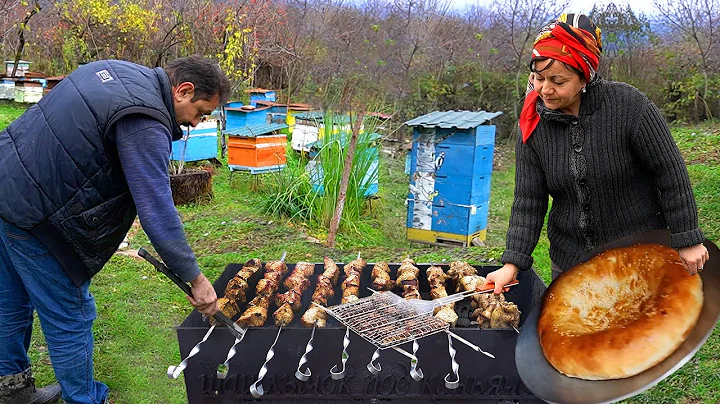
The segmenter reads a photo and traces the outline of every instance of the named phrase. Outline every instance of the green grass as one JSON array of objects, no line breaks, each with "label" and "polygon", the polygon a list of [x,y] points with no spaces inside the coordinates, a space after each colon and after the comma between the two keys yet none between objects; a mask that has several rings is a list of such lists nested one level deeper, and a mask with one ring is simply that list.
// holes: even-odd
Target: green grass
[{"label": "green grass", "polygon": [[[420,262],[439,262],[443,260],[464,259],[474,264],[495,263],[503,251],[514,187],[514,158],[511,146],[499,144],[493,176],[486,247],[452,248],[408,243],[405,239],[406,208],[404,203],[408,190],[408,177],[403,173],[404,158],[391,159],[382,154],[380,170],[380,198],[367,205],[363,219],[353,227],[346,227],[338,236],[337,248],[331,250],[322,244],[327,231],[262,214],[266,198],[261,191],[272,186],[272,175],[253,176],[236,172],[231,179],[226,167],[219,167],[213,181],[214,197],[209,203],[179,207],[188,238],[195,251],[202,269],[211,280],[217,278],[228,263],[241,262],[254,257],[264,260],[278,259],[285,250],[291,263],[302,260],[321,261],[326,254],[340,261],[349,261],[360,251],[369,261],[386,260],[396,262],[408,255]],[[177,364],[181,360],[174,328],[190,313],[191,308],[180,291],[164,277],[158,275],[148,263],[123,256],[115,256],[93,280],[91,290],[96,298],[98,317],[95,323],[95,376],[110,386],[112,403],[187,403],[183,379],[171,380],[164,376],[168,365]],[[673,132],[689,164],[688,168],[698,203],[701,226],[709,239],[717,241],[720,237],[720,193],[717,180],[720,176],[717,151],[720,146],[717,125],[673,128]],[[716,403],[720,401],[720,328],[715,333],[689,363],[651,390],[626,402],[639,403]],[[40,386],[55,381],[44,341],[37,322],[30,352]],[[544,230],[534,254],[536,270],[546,282],[550,279],[547,236]],[[9,122],[21,113],[21,107],[0,104],[0,123]],[[130,247],[152,249],[145,234],[141,231],[130,238]]]}]

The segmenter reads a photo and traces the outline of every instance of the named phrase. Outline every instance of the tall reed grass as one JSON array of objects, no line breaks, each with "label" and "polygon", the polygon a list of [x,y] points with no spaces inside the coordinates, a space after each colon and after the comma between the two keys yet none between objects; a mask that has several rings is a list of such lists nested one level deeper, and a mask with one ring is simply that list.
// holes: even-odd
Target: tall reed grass
[{"label": "tall reed grass", "polygon": [[[347,149],[351,136],[351,132],[354,116],[349,117],[326,112],[318,123],[319,127],[319,139],[310,153],[299,153],[288,147],[287,152],[287,160],[285,170],[272,174],[272,180],[266,190],[264,209],[266,213],[279,217],[284,217],[297,221],[302,221],[317,226],[328,228],[336,208]],[[378,182],[378,146],[379,136],[374,131],[377,122],[370,117],[364,120],[364,126],[359,135],[353,160],[343,213],[340,224],[340,228],[354,227],[362,218],[367,205],[366,200],[372,186]]]}]

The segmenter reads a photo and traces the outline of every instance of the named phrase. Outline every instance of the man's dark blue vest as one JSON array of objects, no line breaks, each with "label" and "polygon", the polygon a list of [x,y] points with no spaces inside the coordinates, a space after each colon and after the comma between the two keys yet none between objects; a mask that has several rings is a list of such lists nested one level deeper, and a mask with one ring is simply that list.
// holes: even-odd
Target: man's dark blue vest
[{"label": "man's dark blue vest", "polygon": [[70,74],[37,103],[0,133],[0,217],[29,232],[42,241],[59,261],[66,272],[78,287],[101,270],[123,240],[136,216],[136,210],[125,179],[111,135],[113,124],[128,114],[142,114],[158,120],[171,131],[174,141],[183,135],[175,120],[170,81],[162,68],[151,69],[123,61],[99,61],[82,66]]}]

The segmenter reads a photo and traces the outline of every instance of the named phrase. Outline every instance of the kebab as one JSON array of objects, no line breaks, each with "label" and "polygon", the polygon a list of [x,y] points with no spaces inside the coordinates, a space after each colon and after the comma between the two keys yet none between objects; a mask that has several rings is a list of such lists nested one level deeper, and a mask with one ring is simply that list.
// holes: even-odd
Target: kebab
[{"label": "kebab", "polygon": [[360,281],[363,268],[367,265],[366,261],[358,256],[358,258],[346,264],[343,269],[346,277],[341,286],[343,294],[342,295],[341,304],[343,304],[355,301],[359,299],[359,293]]},{"label": "kebab", "polygon": [[[426,272],[430,289],[430,295],[431,299],[443,298],[448,296],[445,285],[446,281],[449,277],[445,273],[441,267],[435,266],[430,266]],[[453,327],[459,318],[454,309],[454,302],[436,309],[434,316],[448,323]]]},{"label": "kebab", "polygon": [[284,261],[270,261],[265,264],[265,270],[264,277],[258,281],[256,288],[256,297],[248,303],[248,307],[236,322],[243,327],[261,327],[266,321],[271,300],[278,288],[280,282],[288,270],[287,266]]},{"label": "kebab", "polygon": [[[447,274],[455,285],[455,292],[459,292],[463,290],[460,282],[464,277],[469,276],[477,276],[477,270],[466,262],[462,261],[454,261],[450,263],[450,267]],[[464,290],[470,290],[469,288]],[[484,283],[484,277],[483,280]]]},{"label": "kebab", "polygon": [[[249,287],[248,281],[261,267],[261,260],[254,258],[247,261],[231,280],[227,283],[223,297],[219,298],[217,302],[221,312],[231,319],[240,312],[240,307],[245,301],[246,297],[246,293]],[[209,321],[214,325],[214,318]]]},{"label": "kebab", "polygon": [[387,263],[383,261],[378,261],[374,266],[371,273],[371,280],[372,278],[371,288],[378,291],[387,291],[391,290],[395,288],[395,282],[391,279],[390,274],[390,269]]},{"label": "kebab", "polygon": [[403,290],[402,297],[408,300],[417,299],[421,299],[418,286],[419,286],[418,277],[420,270],[414,265],[415,263],[412,259],[406,258],[401,263],[398,269],[398,273],[396,281],[396,285],[402,286]]},{"label": "kebab", "polygon": [[310,380],[311,372],[308,366],[303,372],[302,366],[308,362],[308,355],[313,349],[312,341],[313,341],[316,328],[326,326],[327,313],[323,308],[327,306],[328,300],[334,296],[334,287],[337,283],[340,271],[338,267],[332,259],[326,256],[324,259],[324,272],[318,275],[315,289],[312,298],[312,303],[308,309],[301,317],[301,324],[306,327],[312,327],[312,332],[309,340],[306,345],[305,353],[300,359],[295,375],[299,380],[304,381]]},{"label": "kebab", "polygon": [[298,262],[295,267],[290,276],[285,280],[284,285],[288,290],[282,294],[278,293],[275,296],[275,303],[278,308],[273,314],[276,326],[286,326],[291,323],[294,317],[294,313],[300,310],[301,306],[301,299],[304,292],[309,288],[310,284],[309,278],[314,272],[315,264],[307,262]]},{"label": "kebab", "polygon": [[511,328],[518,329],[521,313],[516,304],[506,301],[504,294],[497,295],[491,293],[475,296],[475,300],[477,307],[469,317],[477,321],[479,328],[485,329],[492,328]]},{"label": "kebab", "polygon": [[312,296],[312,301],[315,305],[311,304],[310,308],[305,312],[301,318],[301,324],[306,327],[312,327],[317,324],[321,328],[326,326],[327,313],[323,308],[316,306],[320,305],[326,308],[328,300],[334,296],[334,288],[337,284],[340,272],[338,267],[334,261],[328,257],[324,257],[324,272],[317,276],[317,282],[315,290]]}]

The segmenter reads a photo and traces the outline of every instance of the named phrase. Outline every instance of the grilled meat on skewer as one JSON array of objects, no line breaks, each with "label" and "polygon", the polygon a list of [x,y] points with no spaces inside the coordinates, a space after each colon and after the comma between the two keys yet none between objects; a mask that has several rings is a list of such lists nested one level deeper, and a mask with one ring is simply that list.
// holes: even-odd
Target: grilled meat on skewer
[{"label": "grilled meat on skewer", "polygon": [[450,278],[455,286],[455,292],[460,292],[460,279],[466,276],[471,275],[476,275],[477,271],[474,267],[463,261],[454,261],[450,263],[450,268],[447,273]]},{"label": "grilled meat on skewer", "polygon": [[286,274],[288,269],[284,261],[270,261],[265,263],[265,272],[263,278],[258,283],[256,290],[256,296],[252,301],[247,304],[249,306],[236,322],[243,327],[259,327],[263,325],[267,319],[271,298],[276,291],[282,277]]},{"label": "grilled meat on skewer", "polygon": [[460,278],[458,284],[459,286],[457,292],[467,291],[474,290],[483,285],[485,281],[484,277],[477,275],[467,275]]},{"label": "grilled meat on skewer", "polygon": [[410,300],[413,299],[421,299],[418,287],[419,283],[417,278],[419,274],[419,269],[414,265],[415,263],[412,259],[407,258],[402,261],[398,271],[398,275],[396,280],[396,284],[402,286],[403,290],[402,294],[403,298]]},{"label": "grilled meat on skewer", "polygon": [[224,297],[233,300],[238,305],[244,304],[246,292],[249,287],[247,281],[261,268],[261,263],[259,259],[251,259],[246,262],[241,269],[227,284],[225,290]]},{"label": "grilled meat on skewer", "polygon": [[395,286],[395,282],[391,280],[390,273],[390,269],[387,263],[383,261],[379,261],[381,262],[376,263],[372,270],[371,277],[372,281],[371,288],[378,291],[387,291],[392,290]]},{"label": "grilled meat on skewer", "polygon": [[[261,268],[261,263],[259,259],[249,259],[243,266],[227,284],[224,292],[224,296],[218,299],[219,310],[229,318],[233,318],[240,310],[240,306],[245,302],[246,297],[246,293],[249,287],[248,280]],[[211,325],[215,325],[215,318],[210,318]]]},{"label": "grilled meat on skewer", "polygon": [[[441,267],[431,266],[426,271],[430,288],[430,294],[432,300],[449,296],[445,287],[445,281],[449,278],[445,273]],[[459,318],[454,309],[454,303],[443,306],[434,313],[435,317],[445,321],[454,326]]]},{"label": "grilled meat on skewer", "polygon": [[311,306],[303,315],[301,318],[301,324],[305,327],[309,328],[315,326],[322,328],[326,326],[327,314],[324,309],[316,306]]},{"label": "grilled meat on skewer", "polygon": [[270,300],[268,296],[258,295],[248,303],[248,307],[243,313],[237,321],[238,324],[244,327],[261,327],[266,321],[270,304]]},{"label": "grilled meat on skewer", "polygon": [[365,259],[359,258],[350,262],[344,266],[344,270],[346,277],[341,286],[343,294],[342,295],[341,304],[348,303],[359,299],[359,292],[360,280],[362,272],[366,263]]},{"label": "grilled meat on skewer", "polygon": [[268,275],[272,278],[264,278],[259,280],[256,289],[256,296],[269,296],[273,294],[278,288],[278,282],[273,279],[277,273],[272,273]]},{"label": "grilled meat on skewer", "polygon": [[[240,310],[237,304],[232,300],[224,297],[217,300],[220,311],[224,314],[229,318],[232,319]],[[211,318],[211,322],[215,322],[214,318]]]},{"label": "grilled meat on skewer", "polygon": [[304,262],[300,262],[296,264],[295,268],[289,277],[285,280],[284,285],[287,289],[293,289],[297,287],[302,283],[309,283],[309,278],[314,272],[315,265],[312,263]]},{"label": "grilled meat on skewer", "polygon": [[339,279],[340,271],[338,267],[334,261],[330,258],[326,256],[324,259],[324,271],[322,275],[330,279],[333,286],[337,285],[338,279]]},{"label": "grilled meat on skewer", "polygon": [[292,321],[294,317],[293,310],[289,303],[284,303],[273,313],[273,317],[277,326],[285,326],[289,325]]},{"label": "grilled meat on skewer", "polygon": [[[312,302],[316,303],[323,306],[327,305],[328,300],[334,296],[334,288],[339,278],[339,269],[333,260],[326,256],[324,259],[324,273],[317,276],[317,282],[315,290],[312,296]],[[316,325],[321,328],[326,326],[327,313],[321,308],[311,304],[309,309],[301,316],[301,324],[306,327],[312,327]]]},{"label": "grilled meat on skewer", "polygon": [[276,326],[281,326],[289,324],[294,319],[294,312],[300,311],[301,305],[301,299],[304,292],[309,288],[310,284],[309,277],[313,274],[315,266],[313,263],[303,262],[298,262],[289,277],[285,280],[284,285],[288,290],[282,294],[278,293],[275,296],[275,302],[278,308],[273,315]]},{"label": "grilled meat on skewer", "polygon": [[478,299],[475,300],[477,307],[470,316],[471,319],[475,319],[478,323],[479,328],[511,328],[511,326],[518,327],[521,313],[515,303],[507,302],[503,294],[497,295],[490,293],[476,296]]},{"label": "grilled meat on skewer", "polygon": [[358,273],[358,275],[361,275],[364,268],[367,264],[367,263],[364,259],[360,258],[359,258],[347,263],[344,267],[344,273],[345,273],[347,277],[353,271]]}]

